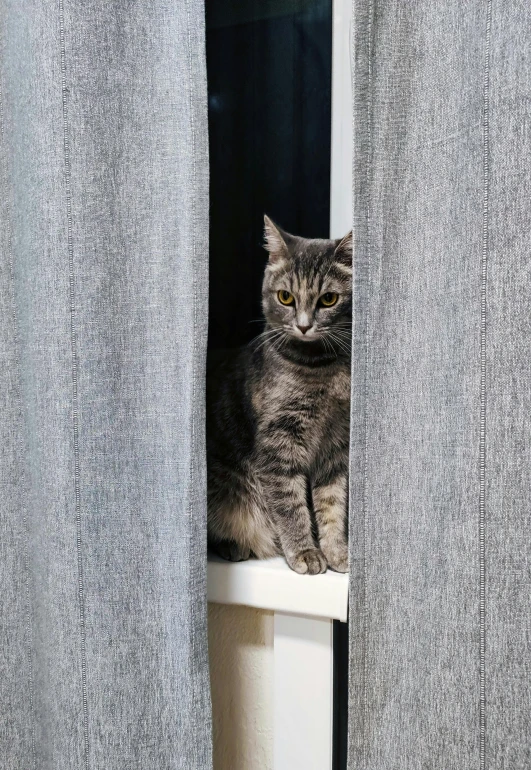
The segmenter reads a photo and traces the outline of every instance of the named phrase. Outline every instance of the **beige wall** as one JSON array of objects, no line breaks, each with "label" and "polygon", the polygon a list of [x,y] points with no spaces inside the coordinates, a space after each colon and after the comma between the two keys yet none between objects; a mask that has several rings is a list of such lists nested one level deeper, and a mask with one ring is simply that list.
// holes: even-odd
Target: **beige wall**
[{"label": "beige wall", "polygon": [[245,607],[209,604],[209,648],[212,692],[214,751],[214,770],[273,770],[273,613]]}]

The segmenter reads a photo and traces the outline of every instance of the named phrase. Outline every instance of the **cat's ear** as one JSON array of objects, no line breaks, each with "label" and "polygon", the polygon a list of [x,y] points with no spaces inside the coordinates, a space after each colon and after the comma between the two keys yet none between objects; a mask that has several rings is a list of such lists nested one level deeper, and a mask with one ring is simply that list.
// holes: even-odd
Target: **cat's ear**
[{"label": "cat's ear", "polygon": [[288,258],[288,249],[282,232],[267,215],[264,215],[264,248],[269,252],[269,263],[275,264]]},{"label": "cat's ear", "polygon": [[334,255],[336,261],[346,266],[350,267],[352,266],[353,246],[353,234],[351,230],[344,238],[338,241]]}]

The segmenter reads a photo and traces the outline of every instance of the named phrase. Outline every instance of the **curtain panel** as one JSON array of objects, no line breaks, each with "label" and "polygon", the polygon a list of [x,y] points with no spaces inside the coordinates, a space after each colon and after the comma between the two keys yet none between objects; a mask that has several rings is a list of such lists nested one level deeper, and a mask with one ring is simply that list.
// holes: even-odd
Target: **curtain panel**
[{"label": "curtain panel", "polygon": [[531,394],[529,352],[531,345],[531,235],[529,208],[531,189],[531,5],[515,1],[354,0],[354,167],[355,271],[351,494],[350,711],[349,766],[352,770],[523,770],[531,765],[531,547],[529,534],[531,526]]},{"label": "curtain panel", "polygon": [[203,396],[207,328],[208,180],[203,0],[132,2],[93,0],[2,0],[0,11],[1,154],[0,159],[0,431],[1,460],[0,577],[0,752],[2,767],[12,770],[210,768],[210,711],[206,638],[206,510]]}]

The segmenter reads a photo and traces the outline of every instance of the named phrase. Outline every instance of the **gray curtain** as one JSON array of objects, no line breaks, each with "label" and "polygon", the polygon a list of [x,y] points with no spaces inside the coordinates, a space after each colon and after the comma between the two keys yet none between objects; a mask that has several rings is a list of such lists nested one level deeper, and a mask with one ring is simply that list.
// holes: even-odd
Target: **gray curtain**
[{"label": "gray curtain", "polygon": [[355,331],[353,373],[351,575],[350,768],[357,770],[523,770],[531,765],[531,283],[531,5],[523,0],[440,1],[354,0],[355,253]]},{"label": "gray curtain", "polygon": [[0,763],[5,770],[204,769],[210,767],[210,715],[205,627],[205,483],[203,397],[207,318],[207,143],[203,0],[132,2],[110,0],[1,0],[0,11],[1,152],[0,157]]}]

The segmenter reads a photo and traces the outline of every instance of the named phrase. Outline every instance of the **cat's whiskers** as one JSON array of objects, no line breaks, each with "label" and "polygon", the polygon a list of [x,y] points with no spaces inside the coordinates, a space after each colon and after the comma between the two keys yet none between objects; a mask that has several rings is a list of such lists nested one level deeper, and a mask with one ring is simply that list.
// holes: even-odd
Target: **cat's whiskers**
[{"label": "cat's whiskers", "polygon": [[350,354],[352,348],[351,344],[351,340],[339,337],[334,337],[332,338],[335,342],[335,343],[342,347],[341,348],[341,349]]},{"label": "cat's whiskers", "polygon": [[350,349],[341,344],[338,340],[334,340],[334,343],[341,352],[348,356],[350,356],[351,352]]},{"label": "cat's whiskers", "polygon": [[332,355],[337,359],[337,353],[334,351],[333,346],[329,340],[327,339],[326,335],[325,335],[321,337],[321,338],[323,342],[326,352],[331,354]]},{"label": "cat's whiskers", "polygon": [[277,333],[279,334],[270,335],[261,339],[259,344],[256,346],[255,350],[261,350],[269,341],[272,345],[281,335],[281,332]]},{"label": "cat's whiskers", "polygon": [[277,341],[278,337],[286,333],[281,329],[275,328],[273,329],[267,329],[255,338],[252,342],[252,345],[260,340],[260,344],[256,347],[256,350],[260,350],[265,344],[269,342],[273,343]]},{"label": "cat's whiskers", "polygon": [[346,331],[350,333],[352,332],[352,325],[353,324],[349,323],[340,322],[331,327],[333,331]]},{"label": "cat's whiskers", "polygon": [[352,338],[351,334],[347,333],[346,331],[334,329],[331,329],[327,331],[329,337],[337,338],[341,340],[349,343]]},{"label": "cat's whiskers", "polygon": [[[283,336],[280,340],[280,346],[278,349],[279,353],[289,339],[289,334],[285,332],[284,331]],[[277,339],[279,338],[275,339],[275,345],[278,340]]]},{"label": "cat's whiskers", "polygon": [[338,334],[330,331],[328,335],[330,341],[334,343],[344,354],[350,355],[351,349],[347,344],[347,340],[343,338]]},{"label": "cat's whiskers", "polygon": [[330,328],[330,332],[339,334],[341,336],[352,337],[352,330],[350,325],[346,326],[340,325],[342,324],[338,324]]},{"label": "cat's whiskers", "polygon": [[258,335],[255,339],[258,339],[264,336],[272,334],[278,332],[283,331],[282,326],[281,328],[277,327],[266,329]]},{"label": "cat's whiskers", "polygon": [[333,332],[333,334],[337,336],[339,338],[347,342],[351,342],[353,336],[349,333],[345,332],[338,331],[340,332]]}]

